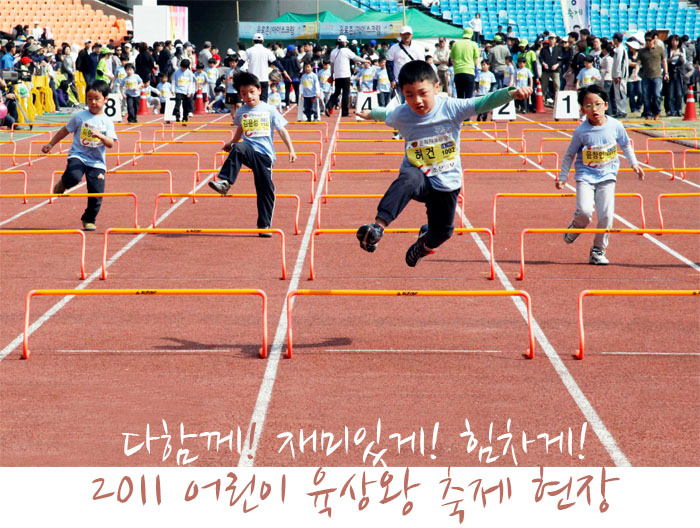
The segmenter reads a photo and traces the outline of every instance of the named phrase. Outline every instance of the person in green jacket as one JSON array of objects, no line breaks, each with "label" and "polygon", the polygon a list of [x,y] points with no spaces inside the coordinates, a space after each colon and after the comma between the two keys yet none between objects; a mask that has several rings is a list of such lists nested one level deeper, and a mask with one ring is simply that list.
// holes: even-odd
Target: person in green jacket
[{"label": "person in green jacket", "polygon": [[473,97],[475,74],[475,64],[479,57],[479,49],[477,44],[472,41],[473,29],[465,28],[463,34],[463,38],[453,44],[450,54],[453,63],[454,71],[454,80],[458,98],[464,99]]},{"label": "person in green jacket", "polygon": [[106,46],[100,50],[100,58],[96,70],[95,80],[101,80],[107,83],[111,87],[114,76],[111,66],[110,61],[112,53],[111,49]]}]

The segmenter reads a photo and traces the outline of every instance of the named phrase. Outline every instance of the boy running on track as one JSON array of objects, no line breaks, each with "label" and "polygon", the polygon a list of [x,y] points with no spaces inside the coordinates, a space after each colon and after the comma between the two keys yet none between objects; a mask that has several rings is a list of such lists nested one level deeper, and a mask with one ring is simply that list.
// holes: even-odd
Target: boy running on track
[{"label": "boy running on track", "polygon": [[[94,81],[87,86],[86,101],[88,109],[75,114],[67,124],[58,131],[42,149],[43,153],[48,154],[55,145],[70,133],[74,133],[72,146],[69,152],[65,171],[53,188],[53,194],[61,194],[78,184],[85,174],[88,193],[104,193],[105,187],[106,158],[105,148],[112,148],[117,140],[113,123],[102,111],[110,91],[109,85],[103,81]],[[96,231],[95,221],[101,206],[102,197],[91,198],[87,199],[87,207],[81,218],[84,231]]]},{"label": "boy running on track", "polygon": [[[610,229],[613,223],[614,211],[615,185],[620,164],[617,149],[617,143],[621,145],[625,156],[640,180],[644,180],[644,173],[636,159],[631,141],[621,122],[604,114],[608,108],[608,93],[598,85],[594,84],[578,90],[578,100],[586,119],[574,132],[571,142],[563,158],[558,179],[555,183],[557,189],[561,189],[566,182],[571,165],[576,156],[575,168],[576,194],[577,204],[573,219],[568,228],[586,228],[590,222],[595,208],[598,220],[597,229]],[[610,262],[605,255],[610,233],[597,233],[590,251],[589,264],[598,265],[606,265]],[[579,233],[564,233],[564,241],[570,245],[578,238]]]},{"label": "boy running on track", "polygon": [[399,86],[406,102],[387,114],[386,108],[380,107],[358,114],[364,118],[385,121],[388,126],[396,128],[405,139],[406,154],[401,165],[399,175],[389,188],[379,203],[375,223],[362,225],[357,232],[361,248],[369,252],[375,251],[385,228],[396,218],[412,199],[426,204],[428,223],[421,228],[418,241],[409,247],[405,259],[409,266],[414,267],[421,258],[431,253],[452,236],[457,198],[461,189],[462,173],[460,154],[460,130],[462,122],[472,116],[505,105],[513,99],[527,99],[533,91],[529,88],[509,88],[498,90],[482,97],[463,99],[436,97],[440,88],[437,75],[431,65],[423,61],[412,61],[403,66],[399,75]]},{"label": "boy running on track", "polygon": [[[239,93],[244,104],[235,112],[234,121],[236,128],[233,139],[223,147],[224,151],[230,152],[219,173],[217,180],[210,181],[208,185],[218,193],[225,195],[236,180],[242,165],[248,166],[253,172],[256,191],[258,213],[257,228],[270,229],[275,203],[274,185],[272,181],[272,168],[275,161],[275,151],[273,143],[274,128],[276,128],[289,151],[289,161],[294,162],[297,157],[288,132],[285,127],[288,123],[275,108],[260,100],[261,92],[261,84],[256,76],[247,72],[240,72],[234,76],[233,81],[236,92]],[[259,233],[260,237],[270,237],[272,233]]]}]

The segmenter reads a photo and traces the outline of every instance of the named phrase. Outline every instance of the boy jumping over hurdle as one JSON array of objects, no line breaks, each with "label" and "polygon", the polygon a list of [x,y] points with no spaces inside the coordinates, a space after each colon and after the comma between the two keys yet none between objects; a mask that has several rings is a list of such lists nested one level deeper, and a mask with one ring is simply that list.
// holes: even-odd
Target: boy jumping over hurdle
[{"label": "boy jumping over hurdle", "polygon": [[514,99],[527,99],[533,91],[529,87],[501,89],[482,97],[459,99],[437,97],[439,86],[437,75],[431,65],[423,61],[412,61],[403,66],[398,78],[399,86],[406,102],[388,113],[383,106],[360,113],[360,117],[381,121],[398,130],[405,140],[406,153],[397,178],[391,185],[379,203],[375,223],[362,225],[357,231],[360,247],[369,252],[375,251],[386,227],[396,218],[412,199],[426,204],[428,224],[422,225],[418,240],[408,248],[405,259],[408,266],[414,267],[420,259],[429,254],[451,237],[457,200],[461,189],[462,173],[460,154],[460,130],[462,122],[470,117],[502,106]]},{"label": "boy jumping over hurdle", "polygon": [[[233,85],[244,104],[235,112],[234,121],[236,128],[233,139],[224,146],[224,151],[230,152],[219,173],[217,180],[210,181],[208,185],[218,193],[225,195],[236,180],[241,167],[245,165],[252,169],[256,191],[258,213],[257,228],[270,229],[275,203],[274,185],[272,181],[272,169],[276,158],[273,142],[274,129],[278,130],[281,137],[289,152],[289,161],[294,162],[297,157],[288,132],[285,127],[288,123],[275,108],[260,100],[261,84],[256,76],[247,72],[239,72],[233,78]],[[270,237],[271,233],[259,233],[260,237]]]}]

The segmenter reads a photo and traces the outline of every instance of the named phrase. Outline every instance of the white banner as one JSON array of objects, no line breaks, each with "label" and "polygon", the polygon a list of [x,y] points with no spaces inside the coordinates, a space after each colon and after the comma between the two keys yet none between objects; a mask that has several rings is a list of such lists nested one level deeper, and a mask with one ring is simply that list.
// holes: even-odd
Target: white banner
[{"label": "white banner", "polygon": [[618,528],[624,526],[689,526],[700,517],[700,504],[697,499],[698,468],[488,467],[293,467],[230,467],[150,468],[146,467],[46,468],[13,467],[0,469],[0,495],[8,525],[55,526],[57,519],[70,519],[70,527],[181,526],[203,526],[270,526],[294,519],[293,526],[328,528],[367,526],[423,527],[514,526],[525,528],[560,526],[571,528]]},{"label": "white banner", "polygon": [[373,22],[353,22],[331,23],[320,23],[320,39],[331,39],[335,40],[340,34],[344,35],[350,39],[367,39],[390,38],[398,38],[400,29],[403,24],[401,21],[377,21]]},{"label": "white banner", "polygon": [[238,26],[240,39],[251,39],[255,33],[259,33],[263,35],[266,40],[278,39],[283,40],[292,40],[317,39],[317,31],[316,22],[294,23],[245,22],[239,22]]},{"label": "white banner", "polygon": [[589,0],[561,0],[562,15],[565,27],[567,32],[575,31],[577,32],[584,28],[590,29]]}]

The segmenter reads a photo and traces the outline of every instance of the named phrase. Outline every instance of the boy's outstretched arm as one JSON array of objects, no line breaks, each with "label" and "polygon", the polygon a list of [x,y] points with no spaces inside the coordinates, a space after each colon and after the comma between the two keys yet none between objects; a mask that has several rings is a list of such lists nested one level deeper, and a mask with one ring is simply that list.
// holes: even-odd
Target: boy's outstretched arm
[{"label": "boy's outstretched arm", "polygon": [[512,100],[523,100],[529,98],[532,93],[532,89],[528,87],[514,88],[504,88],[480,97],[476,97],[474,100],[476,114],[484,113],[507,104]]},{"label": "boy's outstretched arm", "polygon": [[70,133],[64,125],[62,128],[58,130],[48,143],[42,147],[42,153],[48,154],[55,145]]},{"label": "boy's outstretched arm", "polygon": [[289,152],[289,161],[293,163],[297,158],[291,139],[288,132],[285,127],[278,129],[280,136],[284,143],[287,147]]},{"label": "boy's outstretched arm", "polygon": [[371,110],[366,110],[355,114],[359,117],[366,120],[372,120],[384,122],[386,119],[387,111],[386,107],[377,106],[379,107],[374,108]]}]

